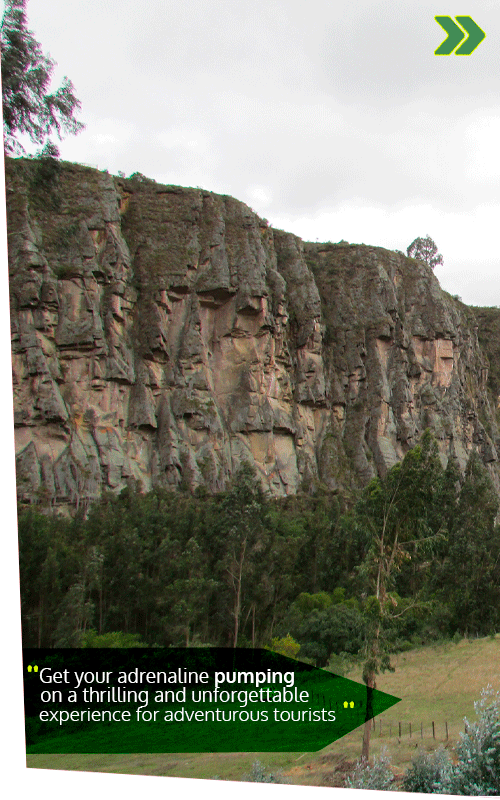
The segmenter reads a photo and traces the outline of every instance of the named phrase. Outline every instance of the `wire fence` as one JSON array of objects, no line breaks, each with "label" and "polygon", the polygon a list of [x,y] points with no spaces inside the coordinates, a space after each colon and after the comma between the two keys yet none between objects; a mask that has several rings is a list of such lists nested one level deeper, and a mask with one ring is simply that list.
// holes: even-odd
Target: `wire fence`
[{"label": "wire fence", "polygon": [[[425,723],[416,721],[386,721],[380,718],[374,718],[372,721],[372,728],[375,736],[390,738],[396,737],[400,740],[404,738],[413,739],[423,739],[431,736],[435,740],[448,741],[450,736],[450,730],[452,726],[448,721],[430,721]],[[467,734],[468,727],[465,721],[464,729]],[[454,733],[456,730],[456,723],[453,726]]]}]

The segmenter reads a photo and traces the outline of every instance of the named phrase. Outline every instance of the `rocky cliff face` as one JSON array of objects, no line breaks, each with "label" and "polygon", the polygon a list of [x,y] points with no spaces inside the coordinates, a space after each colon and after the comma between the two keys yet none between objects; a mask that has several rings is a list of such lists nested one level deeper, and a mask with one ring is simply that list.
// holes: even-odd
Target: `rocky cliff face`
[{"label": "rocky cliff face", "polygon": [[71,506],[86,504],[106,489],[118,490],[135,478],[146,490],[157,485],[221,490],[243,459],[253,464],[264,485],[277,496],[310,489],[319,483],[346,493],[396,464],[427,427],[434,429],[443,459],[455,455],[463,466],[472,449],[478,450],[497,480],[497,431],[494,406],[498,403],[498,387],[488,387],[488,359],[480,347],[474,313],[442,291],[430,268],[395,252],[363,245],[303,243],[297,236],[272,229],[242,202],[205,191],[156,184],[141,177],[123,179],[74,164],[54,165],[19,159],[6,162],[18,490],[23,501],[50,499],[55,504]]}]

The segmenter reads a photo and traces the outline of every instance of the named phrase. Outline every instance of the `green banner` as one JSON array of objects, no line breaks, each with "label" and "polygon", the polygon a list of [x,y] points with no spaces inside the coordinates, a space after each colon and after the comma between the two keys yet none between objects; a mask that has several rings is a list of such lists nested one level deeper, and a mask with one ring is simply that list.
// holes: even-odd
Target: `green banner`
[{"label": "green banner", "polygon": [[397,703],[400,699],[337,675],[265,650],[205,648],[185,649],[127,649],[83,649],[23,650],[27,753],[105,753],[272,752],[315,751],[340,738]]}]

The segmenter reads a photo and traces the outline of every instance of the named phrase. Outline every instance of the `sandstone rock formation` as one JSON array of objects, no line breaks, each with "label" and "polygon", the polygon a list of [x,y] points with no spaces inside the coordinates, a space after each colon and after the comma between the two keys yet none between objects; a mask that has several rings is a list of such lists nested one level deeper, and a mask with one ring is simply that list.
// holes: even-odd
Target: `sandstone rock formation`
[{"label": "sandstone rock formation", "polygon": [[303,243],[297,236],[273,229],[240,201],[201,190],[159,185],[140,176],[124,179],[75,164],[56,164],[43,173],[37,160],[15,159],[6,165],[18,491],[23,502],[47,501],[71,509],[88,503],[105,489],[118,490],[134,479],[147,489],[157,485],[221,490],[241,460],[250,461],[271,493],[282,496],[321,485],[347,493],[395,464],[429,426],[435,432],[443,460],[454,455],[463,467],[471,450],[478,450],[497,481],[498,435],[494,406],[498,404],[498,388],[488,388],[488,360],[479,344],[474,313],[442,291],[430,267],[395,252],[363,245]]}]

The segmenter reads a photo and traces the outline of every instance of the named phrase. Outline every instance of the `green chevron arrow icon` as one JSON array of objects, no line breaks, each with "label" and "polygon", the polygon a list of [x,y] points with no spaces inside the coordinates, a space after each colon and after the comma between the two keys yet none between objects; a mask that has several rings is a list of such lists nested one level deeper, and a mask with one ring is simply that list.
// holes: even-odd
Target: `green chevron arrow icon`
[{"label": "green chevron arrow icon", "polygon": [[[445,30],[448,35],[447,39],[435,50],[435,55],[450,55],[454,50],[456,55],[470,55],[478,46],[482,42],[486,35],[482,29],[474,22],[470,16],[456,16],[455,20],[448,16],[434,16],[437,23]],[[467,38],[458,48],[458,46],[467,34]]]}]

